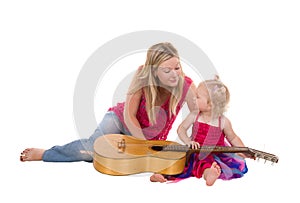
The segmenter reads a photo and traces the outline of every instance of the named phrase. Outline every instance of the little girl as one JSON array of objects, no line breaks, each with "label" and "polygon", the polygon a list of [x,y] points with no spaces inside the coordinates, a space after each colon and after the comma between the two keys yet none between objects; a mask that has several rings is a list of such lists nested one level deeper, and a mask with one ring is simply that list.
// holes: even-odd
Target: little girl
[{"label": "little girl", "polygon": [[[197,98],[196,102],[199,109],[200,113],[191,112],[178,128],[177,132],[182,141],[194,149],[207,145],[220,146],[235,146],[244,147],[242,140],[236,135],[232,128],[230,120],[223,115],[229,102],[230,94],[227,87],[219,80],[217,75],[215,80],[207,80],[200,83],[197,89]],[[178,180],[193,176],[199,178],[203,177],[206,182],[206,185],[211,186],[214,184],[217,179],[229,180],[235,178],[241,178],[247,171],[247,167],[244,159],[246,155],[242,154],[224,153],[220,154],[198,153],[191,154],[191,156],[188,164],[183,173],[175,176],[164,176],[160,174],[155,174],[150,177],[151,182],[164,182],[171,179],[174,180]],[[187,134],[187,130],[193,125],[191,138]]]}]

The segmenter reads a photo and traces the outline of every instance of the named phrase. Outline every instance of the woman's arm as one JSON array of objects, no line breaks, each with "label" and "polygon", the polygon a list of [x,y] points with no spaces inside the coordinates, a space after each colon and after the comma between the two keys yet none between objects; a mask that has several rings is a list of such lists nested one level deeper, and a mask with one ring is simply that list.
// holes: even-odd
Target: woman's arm
[{"label": "woman's arm", "polygon": [[138,90],[138,91],[132,94],[128,94],[126,98],[124,110],[124,121],[125,123],[132,135],[133,136],[140,139],[146,139],[144,135],[143,134],[140,124],[136,117],[136,116],[139,106],[142,94],[142,90]]},{"label": "woman's arm", "polygon": [[139,122],[136,117],[140,103],[142,95],[142,88],[138,89],[137,88],[137,81],[138,75],[142,69],[144,65],[140,65],[133,78],[129,87],[125,102],[123,115],[124,113],[124,121],[128,129],[132,135],[133,136],[140,139],[146,139],[143,133]]}]

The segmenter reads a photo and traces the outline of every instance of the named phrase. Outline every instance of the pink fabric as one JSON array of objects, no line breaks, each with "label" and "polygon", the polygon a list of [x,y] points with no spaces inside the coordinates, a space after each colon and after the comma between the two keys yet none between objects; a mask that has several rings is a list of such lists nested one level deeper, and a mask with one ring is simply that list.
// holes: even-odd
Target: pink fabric
[{"label": "pink fabric", "polygon": [[[144,95],[142,95],[141,101],[138,110],[137,115],[136,115],[146,139],[151,140],[166,140],[173,123],[175,120],[179,112],[183,105],[184,100],[191,84],[192,84],[192,80],[189,77],[185,76],[184,83],[183,91],[181,99],[177,106],[176,111],[176,115],[169,116],[169,99],[161,106],[156,118],[156,124],[152,125],[151,126],[146,112],[146,100]],[[126,103],[122,102],[124,103],[118,103],[116,106],[109,108],[109,111],[113,111],[119,118],[123,125],[127,128],[125,123],[123,114],[124,110],[124,104]]]},{"label": "pink fabric", "polygon": [[225,135],[221,128],[219,127],[221,125],[220,122],[220,118],[219,120],[219,126],[216,126],[212,126],[208,124],[196,121],[193,126],[192,133],[192,139],[197,142],[199,142],[201,146],[204,145],[212,145],[225,146]]},{"label": "pink fabric", "polygon": [[[200,143],[201,146],[207,146],[205,145],[212,146],[225,146],[225,135],[222,130],[218,127],[209,125],[205,123],[198,122],[196,121],[193,126],[192,135],[193,140]],[[208,153],[201,153],[196,155],[199,157],[194,161],[193,173],[192,171],[194,177],[201,178],[203,174],[203,173],[206,168],[210,168],[213,162],[215,161],[212,155]],[[220,121],[219,124],[220,126]]]}]

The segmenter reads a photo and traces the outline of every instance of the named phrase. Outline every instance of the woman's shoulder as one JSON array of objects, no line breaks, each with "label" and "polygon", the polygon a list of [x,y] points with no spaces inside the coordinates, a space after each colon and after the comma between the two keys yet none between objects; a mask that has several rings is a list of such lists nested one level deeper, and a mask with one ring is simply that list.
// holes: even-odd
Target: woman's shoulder
[{"label": "woman's shoulder", "polygon": [[194,84],[193,80],[189,77],[188,76],[184,76],[184,80],[183,87],[184,91],[188,91],[192,86],[193,89]]},{"label": "woman's shoulder", "polygon": [[142,70],[144,66],[145,65],[140,65],[137,70],[138,72]]},{"label": "woman's shoulder", "polygon": [[185,75],[184,77],[184,81],[189,84],[193,83],[193,80],[189,77]]}]

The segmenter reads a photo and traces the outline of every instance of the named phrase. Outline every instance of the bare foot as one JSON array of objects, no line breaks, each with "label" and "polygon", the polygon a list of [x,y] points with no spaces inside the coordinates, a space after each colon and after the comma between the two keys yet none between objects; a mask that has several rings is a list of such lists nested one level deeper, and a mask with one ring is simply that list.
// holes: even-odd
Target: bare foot
[{"label": "bare foot", "polygon": [[150,177],[150,181],[153,182],[158,182],[162,183],[167,181],[167,179],[161,174],[154,174]]},{"label": "bare foot", "polygon": [[21,153],[20,157],[20,161],[24,162],[27,161],[38,161],[42,160],[42,157],[45,151],[44,149],[32,148],[28,148],[26,149]]},{"label": "bare foot", "polygon": [[220,166],[215,162],[214,161],[211,167],[212,168],[208,168],[204,170],[204,178],[206,181],[206,185],[208,186],[212,186],[218,178],[220,176],[221,172]]}]

